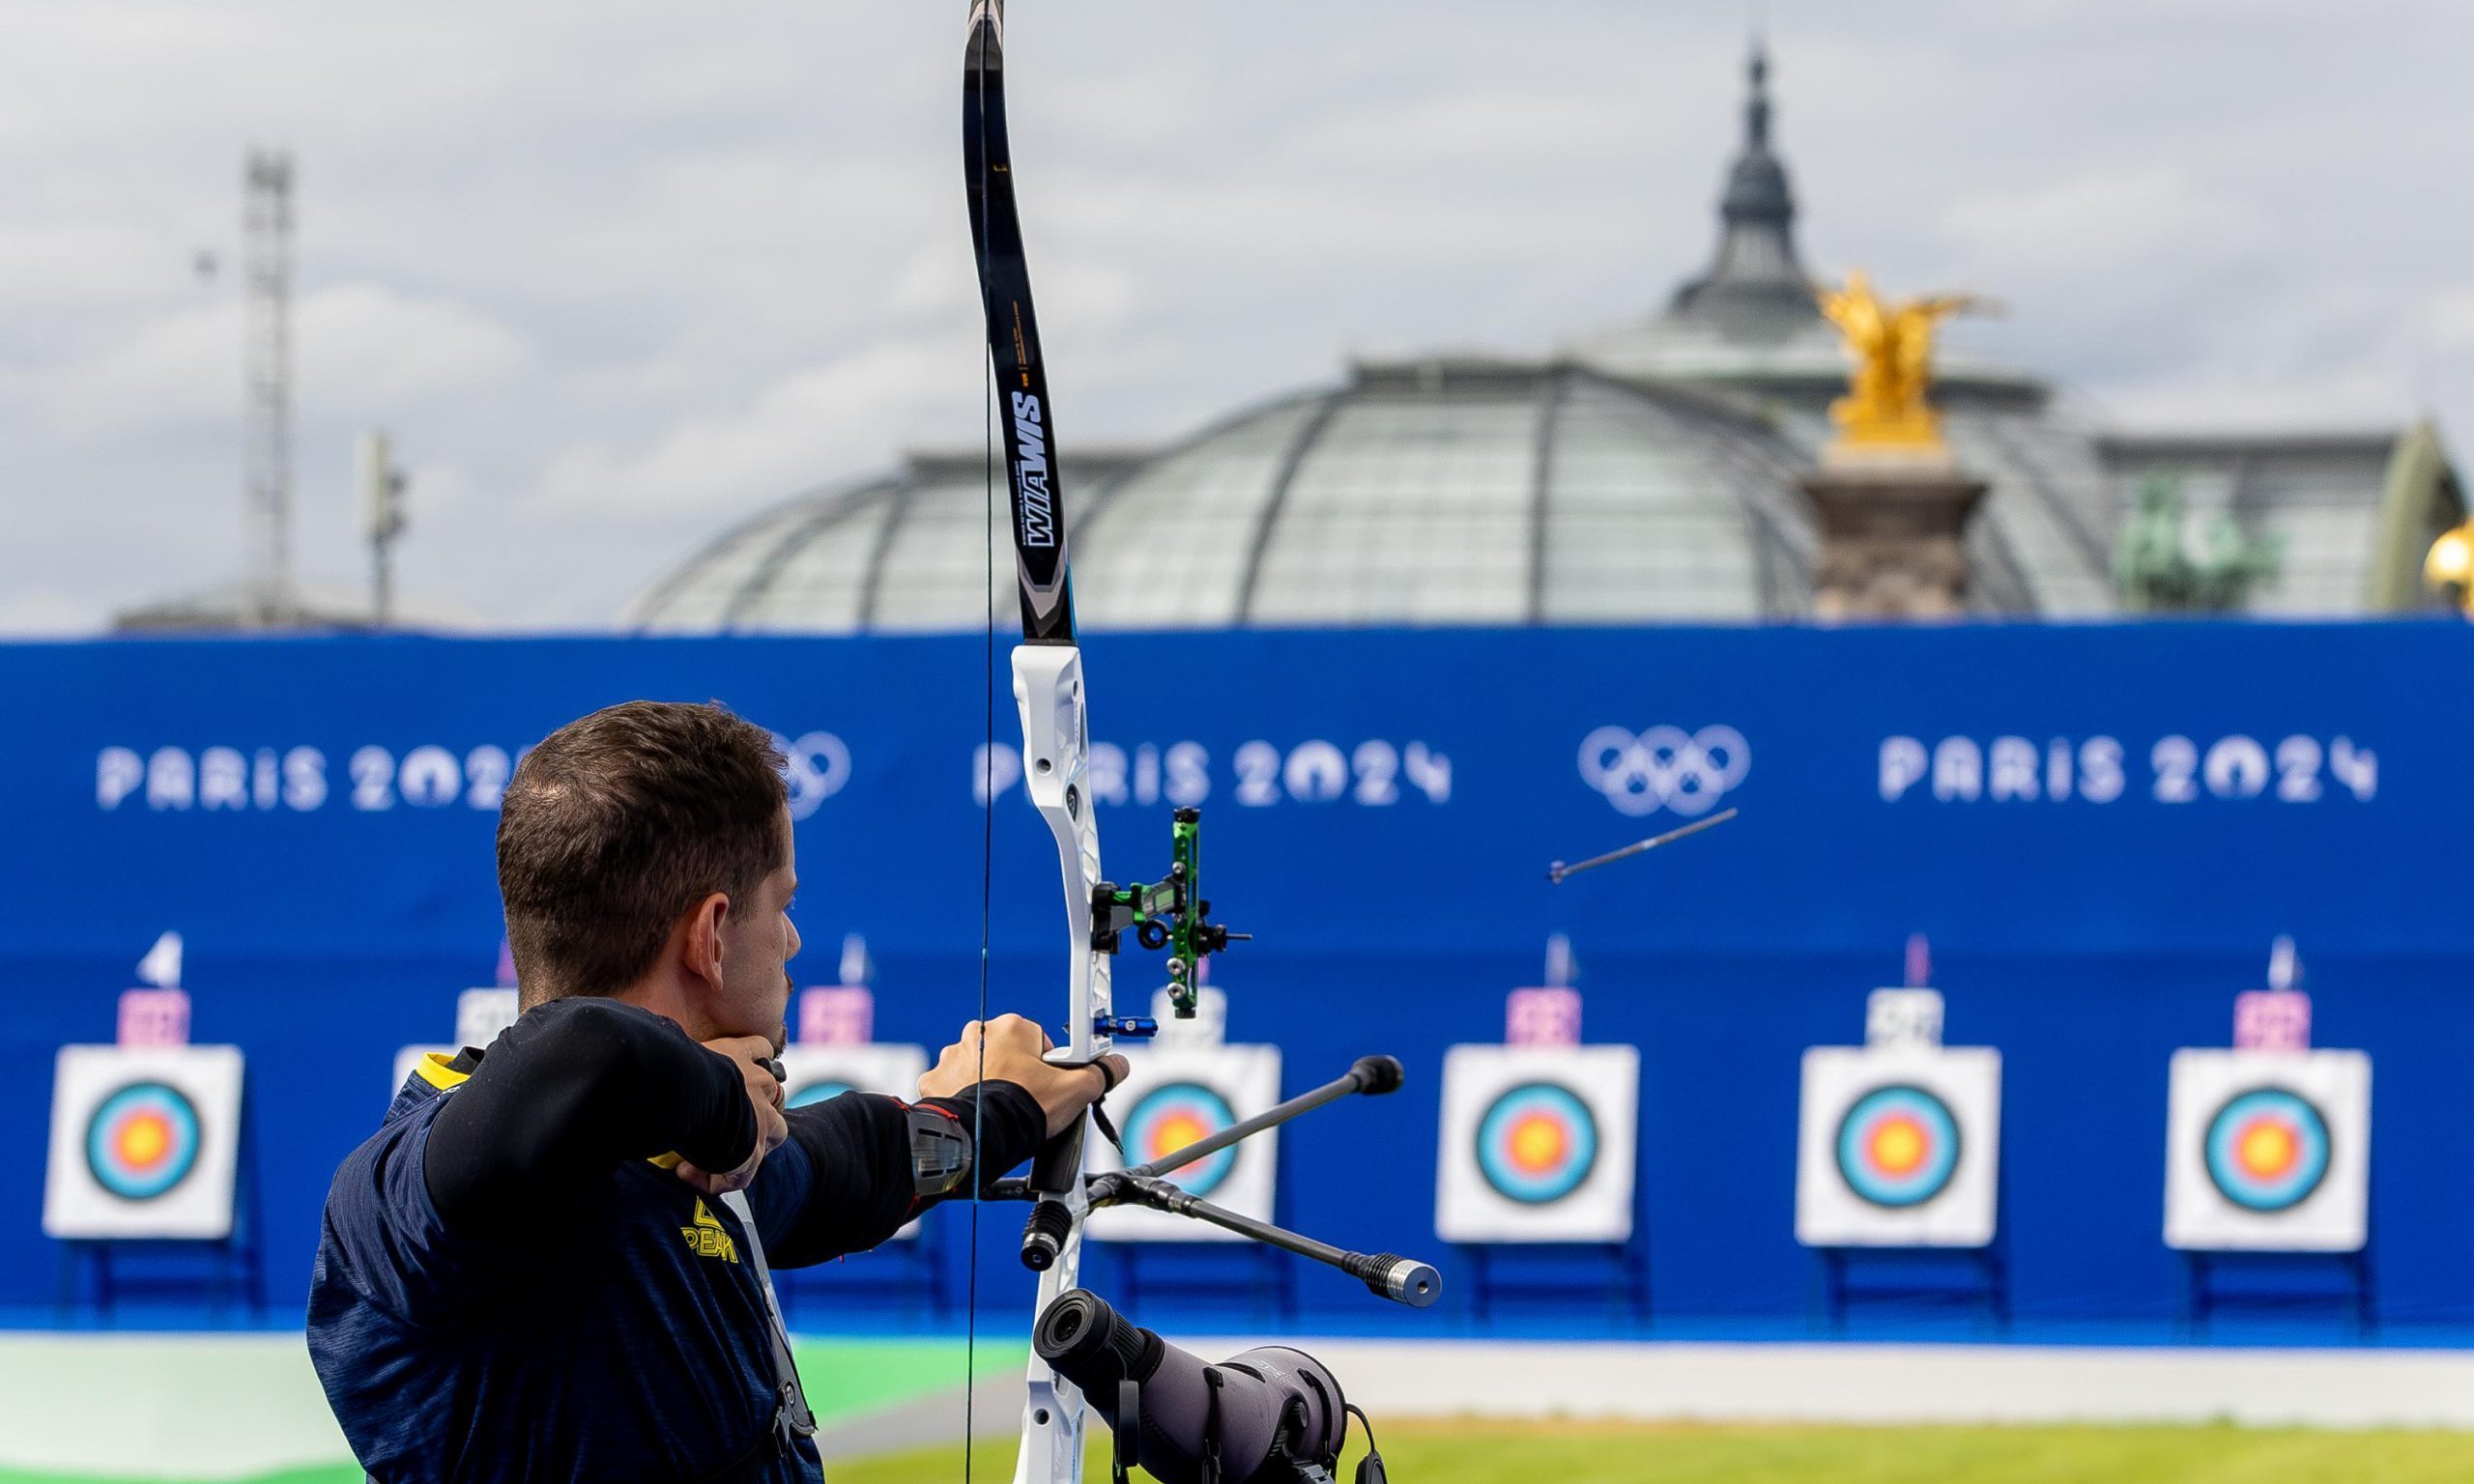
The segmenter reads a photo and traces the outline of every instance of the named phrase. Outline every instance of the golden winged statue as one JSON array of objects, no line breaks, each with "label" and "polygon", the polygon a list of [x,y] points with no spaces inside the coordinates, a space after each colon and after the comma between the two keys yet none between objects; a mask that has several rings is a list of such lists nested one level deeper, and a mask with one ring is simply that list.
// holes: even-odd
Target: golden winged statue
[{"label": "golden winged statue", "polygon": [[1990,307],[1989,301],[1968,295],[1934,296],[1896,303],[1882,300],[1861,270],[1850,271],[1844,289],[1817,288],[1822,313],[1838,327],[1856,365],[1848,395],[1832,404],[1829,414],[1842,431],[1835,446],[1856,452],[1939,453],[1944,451],[1939,422],[1928,400],[1935,326],[1943,318],[1967,310]]}]

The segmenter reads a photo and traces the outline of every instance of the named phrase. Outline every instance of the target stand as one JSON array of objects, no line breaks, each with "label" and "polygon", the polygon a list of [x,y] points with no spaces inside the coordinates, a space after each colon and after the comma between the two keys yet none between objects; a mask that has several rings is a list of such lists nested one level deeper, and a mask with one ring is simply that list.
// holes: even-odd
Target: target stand
[{"label": "target stand", "polygon": [[[1974,1309],[1998,1331],[2007,1331],[2012,1321],[2011,1279],[2005,1222],[1993,1242],[1977,1248],[1909,1248],[1848,1246],[1817,1248],[1819,1319],[1830,1334],[1845,1334],[1856,1301],[1937,1303]],[[1887,1281],[1860,1281],[1859,1266],[1894,1273]],[[1924,1274],[1957,1270],[1959,1282],[1926,1282]]]},{"label": "target stand", "polygon": [[[1111,1094],[1112,1114],[1123,1137],[1122,1149],[1095,1143],[1090,1168],[1103,1172],[1155,1161],[1269,1109],[1280,1100],[1281,1053],[1270,1044],[1213,1042],[1207,1037],[1133,1051],[1128,1074]],[[1199,1222],[1138,1205],[1122,1204],[1092,1211],[1084,1261],[1106,1262],[1110,1279],[1131,1307],[1147,1292],[1243,1303],[1257,1324],[1293,1318],[1299,1310],[1297,1266],[1293,1256]],[[1277,1129],[1169,1171],[1164,1178],[1189,1192],[1254,1220],[1274,1223],[1290,1197],[1288,1161],[1281,1159]],[[1167,1006],[1155,1002],[1166,1024]]]},{"label": "target stand", "polygon": [[[1112,1281],[1130,1309],[1139,1305],[1145,1286],[1178,1295],[1232,1298],[1243,1301],[1256,1323],[1293,1320],[1299,1311],[1296,1259],[1263,1243],[1128,1239],[1120,1238],[1085,1245],[1085,1261],[1096,1251],[1106,1251]],[[1288,1164],[1275,1161],[1271,1170],[1270,1211],[1288,1209],[1290,1192]]]},{"label": "target stand", "polygon": [[2182,1317],[2190,1334],[2204,1334],[2221,1309],[2334,1307],[2350,1312],[2357,1337],[2369,1337],[2376,1327],[2370,1184],[2371,1060],[2361,1051],[2287,1047],[2183,1048],[2172,1058],[2168,1126],[2165,1241],[2182,1258]]},{"label": "target stand", "polygon": [[1978,1312],[1998,1331],[2010,1327],[2012,1291],[2003,1181],[1999,1052],[1990,1047],[1952,1047],[1940,1044],[1941,996],[1929,987],[1876,990],[1869,1003],[1865,1046],[1812,1045],[1803,1054],[1796,1218],[1797,1240],[1815,1254],[1815,1320],[1831,1334],[1843,1333],[1857,1301],[1957,1305]]},{"label": "target stand", "polygon": [[1619,1325],[1646,1326],[1651,1312],[1650,1266],[1636,1162],[1640,1068],[1638,1049],[1628,1044],[1588,1045],[1542,1040],[1503,1045],[1456,1044],[1447,1054],[1437,1196],[1437,1235],[1457,1248],[1466,1269],[1471,1318],[1488,1323],[1498,1298],[1603,1299]]},{"label": "target stand", "polygon": [[109,1322],[125,1298],[202,1302],[211,1318],[221,1322],[238,1298],[252,1319],[267,1308],[263,1245],[261,1241],[262,1204],[254,1124],[247,1083],[241,1082],[238,1093],[229,1228],[220,1236],[64,1236],[57,1299],[57,1317],[66,1326],[83,1303],[99,1321]]}]

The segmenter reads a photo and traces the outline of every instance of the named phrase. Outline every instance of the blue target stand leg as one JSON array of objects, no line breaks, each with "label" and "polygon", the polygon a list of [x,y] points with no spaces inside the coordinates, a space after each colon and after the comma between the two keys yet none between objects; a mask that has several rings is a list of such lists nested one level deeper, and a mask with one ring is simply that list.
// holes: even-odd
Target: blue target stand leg
[{"label": "blue target stand leg", "polygon": [[[2371,1245],[2367,1242],[2359,1251],[2327,1254],[2191,1249],[2182,1252],[2185,1330],[2194,1338],[2208,1338],[2216,1312],[2226,1307],[2283,1310],[2337,1307],[2350,1314],[2356,1338],[2367,1341],[2375,1336],[2377,1327],[2375,1283]],[[2334,1274],[2337,1282],[2293,1286],[2289,1280],[2298,1272],[2315,1270]],[[2237,1281],[2229,1285],[2219,1282],[2221,1277],[2247,1273],[2266,1276],[2270,1282]]]},{"label": "blue target stand leg", "polygon": [[[1471,1320],[1482,1327],[1490,1323],[1497,1295],[1541,1298],[1605,1297],[1609,1319],[1623,1331],[1637,1332],[1649,1328],[1652,1313],[1648,1219],[1639,1183],[1634,1184],[1630,1237],[1616,1242],[1507,1241],[1460,1244],[1468,1280]],[[1548,1274],[1538,1281],[1516,1274],[1507,1283],[1504,1270],[1534,1255]],[[1598,1270],[1600,1276],[1583,1276],[1589,1269]]]},{"label": "blue target stand leg", "polygon": [[225,1237],[210,1239],[158,1238],[77,1239],[65,1241],[57,1309],[62,1324],[70,1323],[88,1285],[83,1279],[91,1272],[91,1311],[99,1322],[108,1325],[125,1296],[203,1300],[210,1318],[218,1324],[228,1319],[235,1297],[245,1304],[246,1318],[254,1322],[267,1308],[263,1249],[259,1232],[262,1209],[254,1123],[247,1084],[244,1082],[236,1148],[236,1170],[231,1232]]},{"label": "blue target stand leg", "polygon": [[[1962,1304],[1977,1311],[1995,1331],[2007,1333],[2012,1322],[2010,1266],[2002,1241],[1978,1248],[1830,1247],[1814,1249],[1819,1263],[1821,1318],[1831,1335],[1845,1335],[1856,1301]],[[1925,1282],[1919,1277],[1895,1277],[1885,1282],[1857,1282],[1857,1264],[1872,1263],[1915,1273],[1964,1269],[1964,1282]]]},{"label": "blue target stand leg", "polygon": [[[1610,1318],[1621,1328],[1633,1332],[1648,1328],[1652,1312],[1648,1250],[1644,1241],[1615,1243],[1514,1243],[1464,1244],[1460,1249],[1468,1276],[1471,1318],[1480,1327],[1490,1324],[1496,1299],[1604,1298]],[[1522,1270],[1523,1259],[1539,1258],[1534,1278]]]}]

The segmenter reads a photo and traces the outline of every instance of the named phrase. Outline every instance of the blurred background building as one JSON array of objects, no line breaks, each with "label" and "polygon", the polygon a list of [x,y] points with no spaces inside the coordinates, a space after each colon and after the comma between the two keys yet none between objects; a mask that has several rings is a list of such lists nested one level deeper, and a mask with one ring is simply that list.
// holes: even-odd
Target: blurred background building
[{"label": "blurred background building", "polygon": [[[1658,312],[1536,358],[1448,356],[1352,364],[1339,384],[1279,395],[1158,447],[1065,450],[1081,617],[1096,628],[1556,624],[1789,619],[1812,613],[1817,533],[1801,479],[1815,469],[1849,365],[1796,246],[1794,191],[1774,144],[1765,57],[1753,55],[1740,153],[1727,172],[1713,256]],[[2423,552],[2465,513],[2463,487],[2428,420],[2402,414],[2385,426],[2241,432],[2116,427],[2042,376],[1952,354],[1941,358],[1934,389],[1957,461],[1990,487],[1967,534],[1971,608],[1985,614],[2076,616],[2173,609],[2325,616],[2446,606],[2418,581]],[[636,600],[623,622],[654,632],[927,632],[980,628],[989,610],[985,459],[976,449],[913,453],[881,479],[803,493],[729,531]],[[1000,609],[1010,601],[1011,562],[997,562]]]}]

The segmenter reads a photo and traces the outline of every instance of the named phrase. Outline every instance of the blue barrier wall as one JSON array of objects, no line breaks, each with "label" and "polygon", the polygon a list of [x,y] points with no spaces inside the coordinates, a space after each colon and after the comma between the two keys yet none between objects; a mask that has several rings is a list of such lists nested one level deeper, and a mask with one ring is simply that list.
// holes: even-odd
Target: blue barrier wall
[{"label": "blue barrier wall", "polygon": [[[1644,1048],[1642,1181],[1661,1314],[1800,1315],[1810,1265],[1791,1238],[1795,1106],[1801,1047],[1860,1039],[1864,989],[1895,980],[1908,934],[1930,934],[1953,1041],[2004,1050],[2007,1213],[2023,1315],[2162,1317],[2174,1301],[2175,1268],[2160,1241],[2166,1060],[2174,1046],[2226,1043],[2233,992],[2258,985],[2271,936],[2296,936],[2317,999],[2317,1041],[2375,1057],[2374,1240],[2390,1320],[2474,1321],[2474,1203],[2460,1151],[2474,936],[2456,868],[2474,827],[2467,761],[2474,631],[2437,622],[2337,626],[2211,625],[1105,636],[1089,644],[1107,862],[1122,877],[1161,867],[1172,803],[1205,804],[1211,892],[1224,920],[1258,936],[1220,964],[1236,1039],[1280,1042],[1295,1090],[1378,1048],[1408,1061],[1408,1091],[1330,1112],[1283,1144],[1292,1222],[1350,1245],[1429,1252],[1438,1070],[1446,1044],[1500,1039],[1504,990],[1535,980],[1547,934],[1569,932],[1584,972],[1588,1037]],[[40,1169],[54,1048],[111,1037],[115,997],[159,930],[186,935],[197,1040],[237,1042],[250,1054],[276,1299],[301,1299],[327,1173],[377,1119],[394,1048],[448,1034],[456,990],[490,980],[500,933],[490,861],[496,789],[517,749],[579,712],[628,697],[720,698],[794,744],[807,982],[827,982],[842,933],[863,931],[879,964],[879,1036],[941,1043],[977,997],[982,814],[972,787],[988,692],[980,640],[120,642],[0,647],[0,777],[10,836],[0,858],[0,1036],[18,1074],[0,1083],[0,1121],[23,1174],[0,1186],[0,1305],[47,1303],[58,1255],[39,1231]],[[1058,1018],[1065,951],[1051,847],[1015,788],[996,810],[991,1003]],[[1743,817],[1686,845],[1548,888],[1541,867],[1648,834],[1722,799]],[[983,1243],[998,1282],[1013,1217],[1001,1215]],[[998,767],[1014,766],[1011,700],[999,700]]]}]

